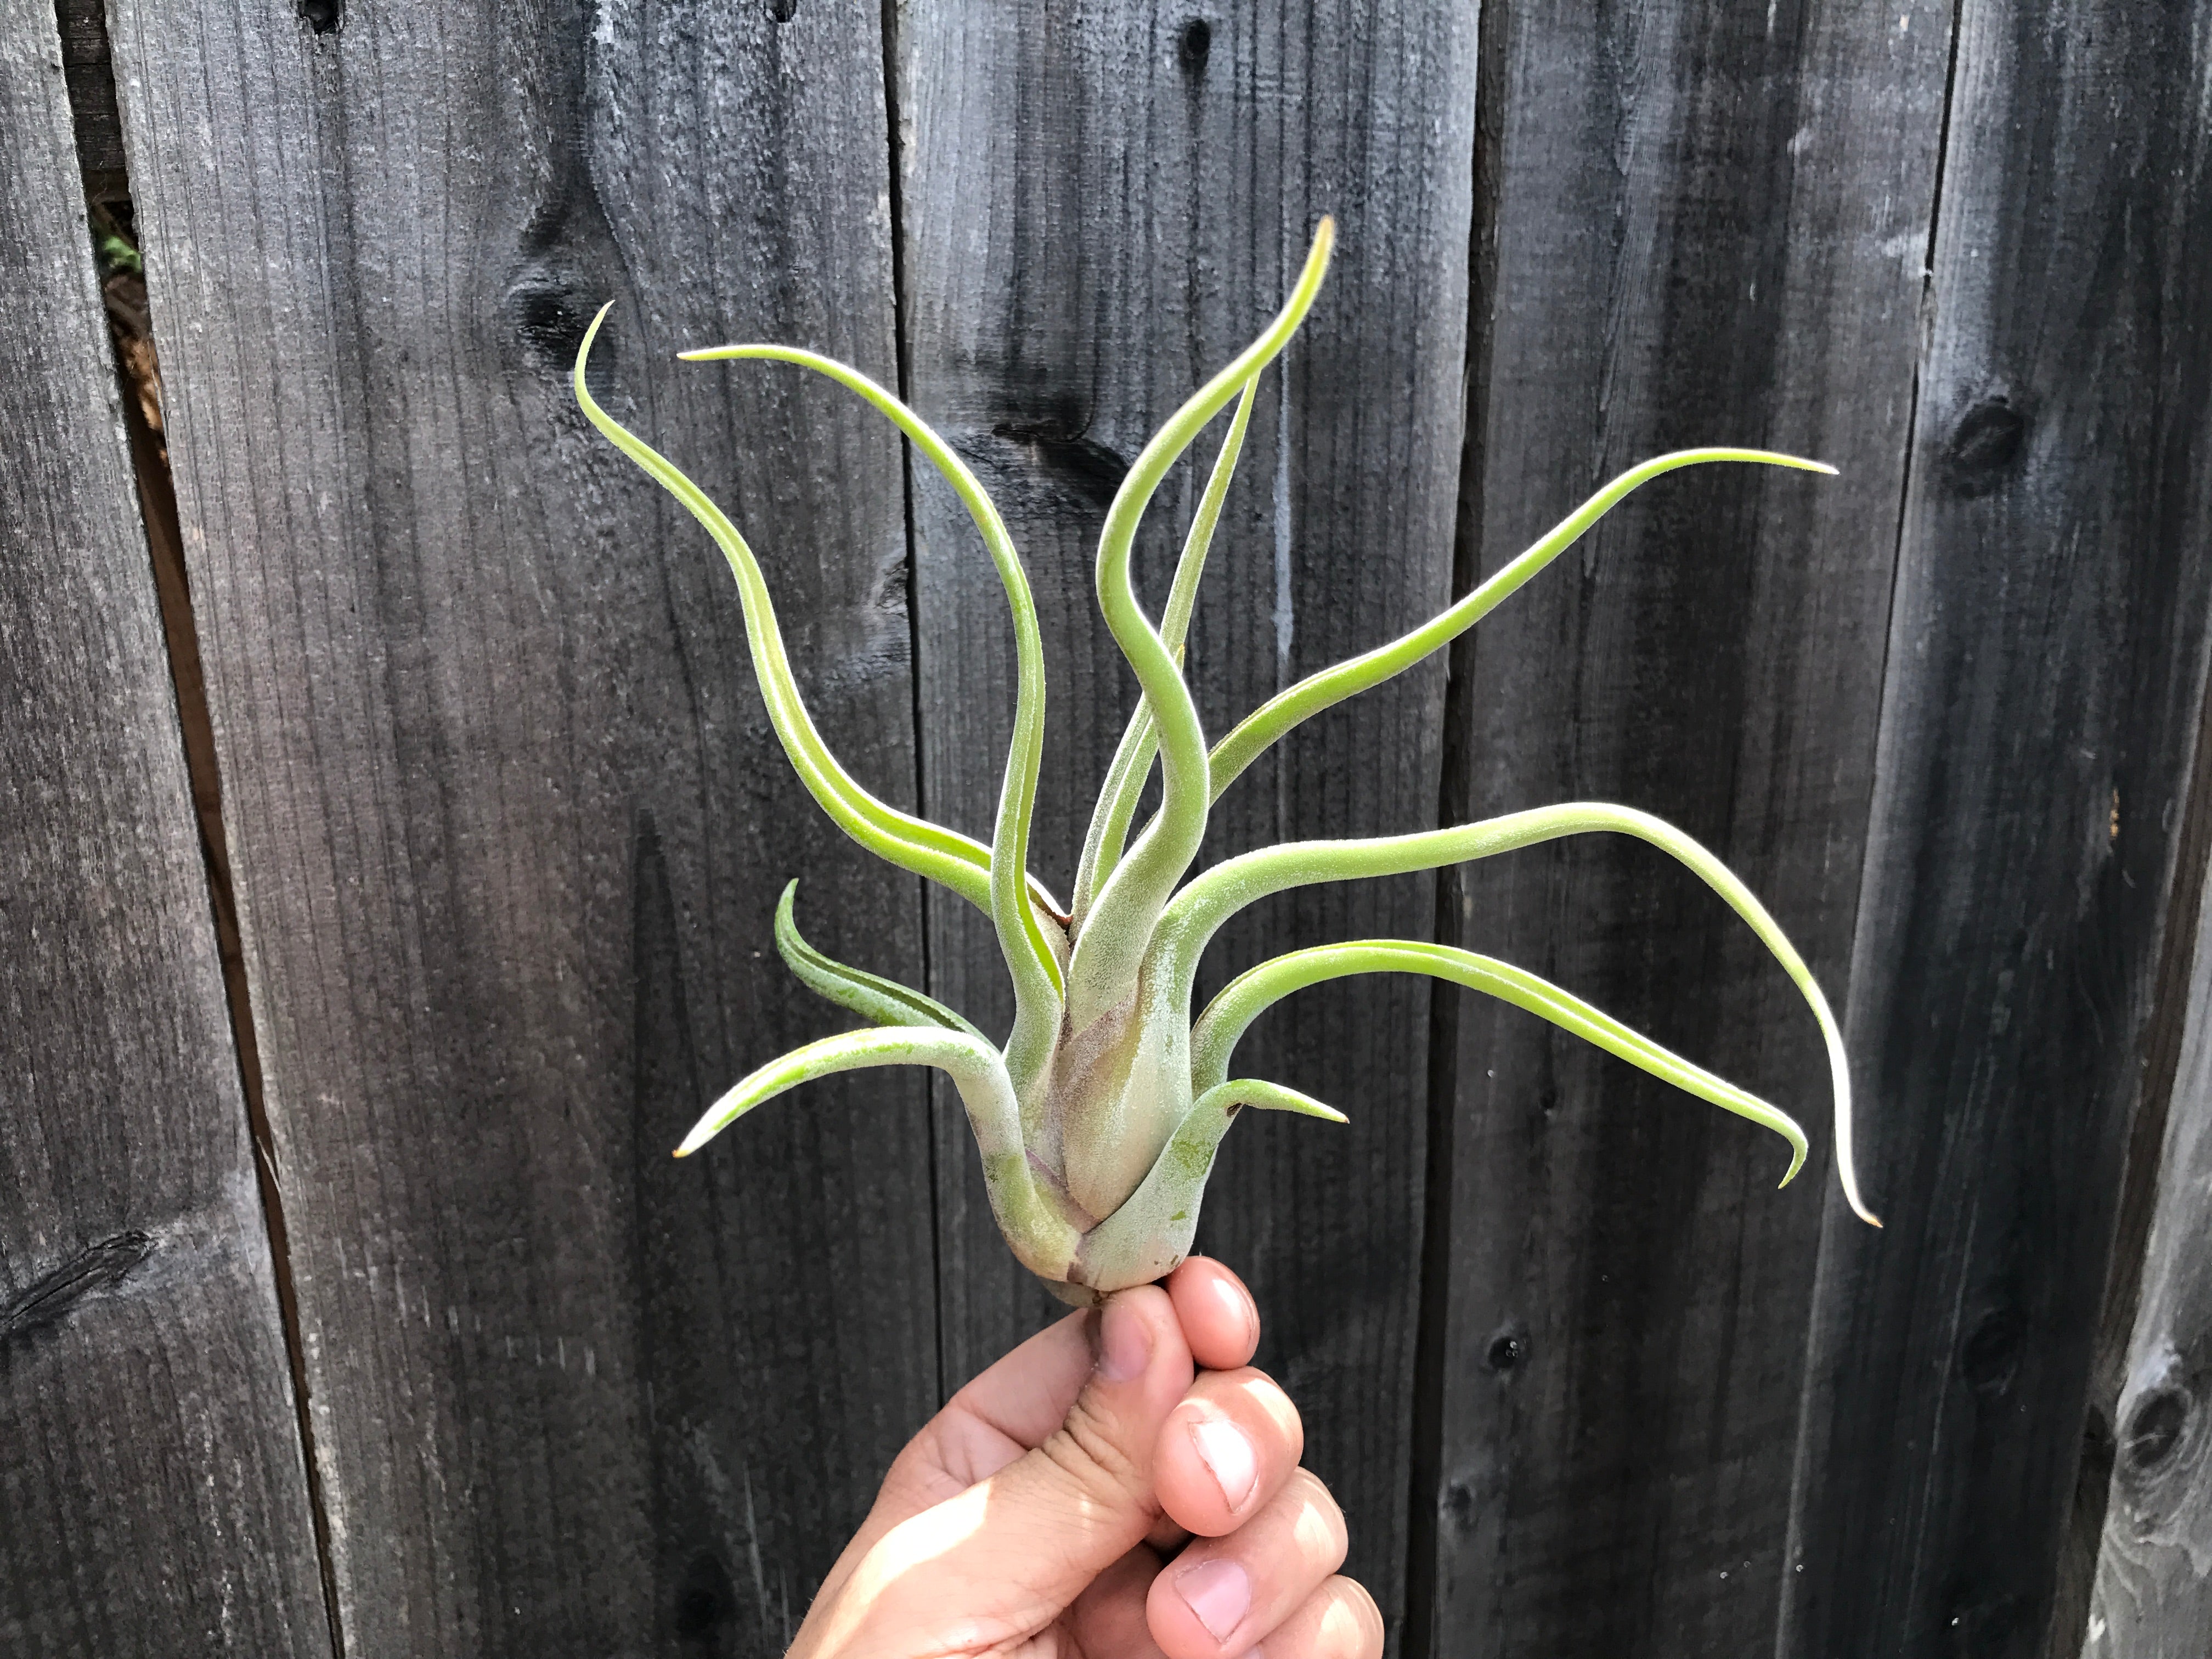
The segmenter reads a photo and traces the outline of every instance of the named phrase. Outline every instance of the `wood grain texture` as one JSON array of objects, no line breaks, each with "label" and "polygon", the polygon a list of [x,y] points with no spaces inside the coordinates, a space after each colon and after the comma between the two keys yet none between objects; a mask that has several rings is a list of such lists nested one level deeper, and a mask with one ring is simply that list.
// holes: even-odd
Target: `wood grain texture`
[{"label": "wood grain texture", "polygon": [[[1756,445],[1829,460],[1841,477],[1714,465],[1650,484],[1475,634],[1456,666],[1468,708],[1462,816],[1592,798],[1654,811],[1704,841],[1753,885],[1838,1000],[1856,896],[1946,64],[1944,7],[1760,9],[1671,0],[1613,9],[1595,31],[1581,7],[1510,3],[1490,14],[1482,142],[1486,265],[1462,536],[1468,579],[1491,574],[1604,481],[1647,455],[1699,444]],[[1433,1654],[1749,1652],[1771,1641],[1784,1565],[1804,1328],[1829,1168],[1827,1072],[1812,1018],[1764,948],[1696,879],[1646,846],[1595,836],[1468,868],[1444,895],[1462,944],[1526,964],[1803,1117],[1817,1151],[1796,1187],[1778,1193],[1781,1143],[1514,1011],[1466,995],[1438,1023],[1457,1046],[1447,1297],[1435,1346],[1442,1413],[1433,1504]]]},{"label": "wood grain texture", "polygon": [[2191,1005],[2166,1131],[2138,1310],[2116,1419],[2118,1427],[2104,1528],[2081,1653],[2089,1659],[2200,1659],[2212,1620],[2212,1256],[2206,1252],[2206,1194],[2212,1192],[2212,933],[2199,915]]},{"label": "wood grain texture", "polygon": [[[1096,532],[1122,471],[1160,421],[1261,328],[1289,289],[1321,213],[1340,216],[1340,252],[1319,309],[1262,394],[1201,599],[1189,654],[1203,720],[1216,734],[1287,680],[1393,636],[1446,601],[1463,359],[1474,62],[1472,18],[1453,9],[1406,5],[1252,12],[1206,3],[1052,9],[908,2],[897,19],[906,317],[915,399],[968,456],[1003,504],[1036,587],[1054,678],[1035,863],[1058,891],[1067,889],[1094,792],[1133,699],[1133,684],[1097,616],[1091,578]],[[1395,1620],[1399,1607],[1421,1176],[1426,988],[1390,979],[1330,988],[1256,1028],[1237,1064],[1339,1103],[1353,1126],[1241,1125],[1210,1191],[1199,1243],[1248,1275],[1269,1322],[1261,1358],[1302,1404],[1311,1465],[1330,1481],[1352,1519],[1353,1566]],[[1441,660],[1304,727],[1223,799],[1205,857],[1297,836],[1405,831],[1436,822]],[[924,770],[931,811],[975,832],[988,825],[1011,720],[1011,636],[997,583],[949,495],[918,477],[915,512]],[[939,1157],[948,1384],[970,1373],[1050,1311],[992,1232],[964,1123],[942,1112]],[[1288,947],[1365,935],[1427,936],[1431,883],[1412,879],[1285,896],[1225,933],[1200,1000],[1232,969]],[[963,905],[932,902],[935,990],[988,1025],[1012,1014],[994,944]],[[1164,489],[1139,547],[1139,588],[1157,607],[1218,434]]]},{"label": "wood grain texture", "polygon": [[0,3],[0,289],[12,297],[0,362],[0,914],[8,943],[0,981],[0,1650],[19,1655],[330,1655],[294,1401],[148,550],[125,449],[115,368],[95,283],[53,7],[45,0]]},{"label": "wood grain texture", "polygon": [[893,1452],[933,1402],[935,1354],[926,1094],[906,1073],[809,1090],[684,1165],[666,1155],[712,1091],[842,1018],[792,982],[772,951],[769,916],[781,881],[802,875],[801,914],[825,950],[912,980],[921,973],[916,890],[829,831],[782,758],[757,699],[728,577],[697,527],[581,422],[563,380],[585,323],[603,299],[619,301],[595,366],[611,408],[679,457],[755,535],[822,726],[859,774],[894,799],[915,793],[902,487],[896,442],[862,407],[793,371],[676,366],[672,350],[738,336],[797,340],[892,374],[888,166],[879,35],[825,6],[693,13],[650,3],[224,6],[126,0],[112,38],[135,172],[276,1158],[288,1200],[319,1460],[348,1650],[362,1655],[778,1654]]},{"label": "wood grain texture", "polygon": [[1867,1184],[1888,1227],[1870,1236],[1832,1212],[1825,1241],[1796,1528],[1808,1566],[1782,1629],[1790,1655],[2028,1655],[2040,1651],[2052,1604],[2053,1558],[2075,1480],[2093,1345],[2148,1028],[2204,683],[2212,461],[2212,249],[2203,116],[2212,61],[2201,15],[2085,0],[2007,5],[1962,7],[1932,289],[1933,326],[1919,392],[1849,1027],[1868,1103]]}]

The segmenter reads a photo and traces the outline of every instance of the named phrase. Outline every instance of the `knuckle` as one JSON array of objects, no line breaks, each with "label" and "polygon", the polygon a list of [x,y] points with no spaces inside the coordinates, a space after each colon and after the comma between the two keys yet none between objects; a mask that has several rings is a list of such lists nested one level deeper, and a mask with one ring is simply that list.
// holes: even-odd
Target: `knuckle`
[{"label": "knuckle", "polygon": [[1147,1473],[1120,1443],[1110,1424],[1085,1400],[1079,1399],[1061,1428],[1050,1436],[1039,1449],[1071,1481],[1082,1496],[1099,1502],[1153,1508]]}]

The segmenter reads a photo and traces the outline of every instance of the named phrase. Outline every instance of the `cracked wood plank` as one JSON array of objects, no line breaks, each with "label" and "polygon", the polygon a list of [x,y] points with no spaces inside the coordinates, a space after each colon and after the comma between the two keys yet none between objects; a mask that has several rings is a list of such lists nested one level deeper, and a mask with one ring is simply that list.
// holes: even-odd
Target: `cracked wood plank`
[{"label": "cracked wood plank", "polygon": [[97,289],[54,9],[46,0],[0,2],[0,289],[13,297],[0,356],[0,794],[1,1054],[8,1057],[0,1128],[0,1650],[25,1658],[229,1651],[326,1659],[331,1653],[295,1401],[149,551],[128,459],[112,351]]},{"label": "cracked wood plank", "polygon": [[345,1639],[361,1655],[779,1654],[894,1452],[934,1404],[936,1369],[926,1089],[910,1072],[813,1085],[681,1165],[668,1154],[713,1092],[843,1017],[792,981],[772,948],[772,906],[788,877],[823,948],[912,981],[921,973],[917,886],[829,830],[766,726],[727,570],[690,518],[583,423],[565,381],[584,325],[604,300],[617,302],[593,366],[611,408],[692,469],[756,538],[820,724],[855,772],[895,801],[915,797],[902,488],[895,436],[854,399],[787,368],[678,366],[673,350],[738,337],[795,340],[893,374],[883,64],[874,15],[752,5],[696,21],[635,3],[202,6],[192,0],[121,0],[112,39],[144,244],[276,1156],[285,1188],[319,1457]]}]

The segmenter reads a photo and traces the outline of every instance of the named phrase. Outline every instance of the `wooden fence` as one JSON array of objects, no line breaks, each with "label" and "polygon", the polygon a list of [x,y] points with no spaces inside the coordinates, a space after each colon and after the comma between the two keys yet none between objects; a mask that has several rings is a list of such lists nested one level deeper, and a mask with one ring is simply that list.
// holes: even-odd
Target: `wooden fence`
[{"label": "wooden fence", "polygon": [[[1505,0],[1334,5],[884,0],[0,0],[0,1650],[10,1655],[777,1655],[890,1455],[943,1396],[1051,1310],[996,1240],[957,1104],[896,1072],[811,1087],[683,1165],[665,1155],[711,1090],[836,1021],[769,948],[774,897],[794,874],[819,943],[998,1023],[1010,1010],[985,928],[839,840],[781,761],[745,663],[736,596],[698,531],[580,422],[562,377],[593,309],[613,406],[707,482],[755,537],[823,731],[872,787],[969,830],[988,823],[1012,710],[1004,603],[951,499],[863,406],[784,368],[677,365],[674,348],[752,337],[814,345],[904,386],[998,493],[1032,569],[1055,668],[1038,867],[1060,887],[1133,688],[1093,614],[1088,557],[1105,501],[1144,435],[1270,313],[1324,210],[1343,235],[1324,303],[1260,404],[1191,649],[1207,726],[1439,609],[1631,461],[1698,442],[1754,443],[1826,458],[1839,478],[1708,467],[1655,483],[1449,656],[1310,723],[1225,798],[1211,847],[1410,830],[1567,798],[1617,799],[1679,822],[1753,881],[1846,1010],[1878,1234],[1838,1205],[1817,1035],[1771,961],[1697,882],[1642,846],[1577,840],[1465,870],[1285,896],[1231,932],[1210,981],[1281,947],[1369,934],[1446,938],[1522,962],[1807,1116],[1814,1163],[1780,1193],[1774,1141],[1508,1010],[1395,977],[1306,997],[1255,1030],[1254,1066],[1346,1108],[1352,1127],[1251,1121],[1230,1139],[1200,1243],[1248,1277],[1370,1585],[1406,1656],[2199,1656],[2212,1615],[2212,931],[2197,926],[2212,817],[2202,744],[2212,555],[2212,11],[2144,0]],[[1151,592],[1196,489],[1178,480],[1139,558]]]}]

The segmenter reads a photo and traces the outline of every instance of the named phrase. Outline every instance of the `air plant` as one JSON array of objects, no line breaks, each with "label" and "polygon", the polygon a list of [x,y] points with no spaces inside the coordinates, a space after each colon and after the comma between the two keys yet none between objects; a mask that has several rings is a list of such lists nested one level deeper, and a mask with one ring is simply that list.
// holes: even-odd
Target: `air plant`
[{"label": "air plant", "polygon": [[[1391,837],[1280,844],[1228,859],[1187,881],[1213,803],[1261,753],[1300,722],[1425,659],[1488,614],[1642,483],[1684,466],[1732,460],[1831,473],[1824,464],[1758,450],[1705,447],[1654,457],[1611,481],[1511,563],[1419,629],[1281,690],[1209,750],[1182,666],[1185,635],[1215,526],[1244,440],[1260,375],[1295,336],[1322,284],[1334,232],[1323,218],[1295,289],[1265,331],[1178,410],[1134,459],[1105,516],[1095,563],[1098,605],[1143,693],[1105,775],[1066,908],[1027,868],[1044,728],[1045,650],[1026,575],[1000,512],[957,452],[895,395],[848,365],[795,347],[754,343],[684,352],[684,361],[770,360],[815,370],[866,399],[939,471],[968,510],[1000,574],[1012,612],[1018,669],[1012,737],[989,846],[885,804],[850,776],[829,750],[800,700],[760,566],[740,532],[678,468],[608,416],[587,389],[585,368],[605,309],[586,331],[574,368],[574,393],[591,422],[696,515],[726,555],[739,589],[750,652],[769,718],[799,776],[837,825],[878,857],[940,884],[989,916],[1013,982],[1016,1017],[1003,1048],[928,995],[822,955],[799,934],[790,884],[775,916],[780,953],[805,985],[872,1024],[805,1045],[745,1076],[711,1106],[677,1151],[684,1157],[753,1109],[808,1080],[866,1067],[909,1064],[941,1068],[958,1090],[975,1134],[994,1216],[1018,1259],[1066,1299],[1079,1303],[1164,1275],[1185,1257],[1223,1133],[1245,1106],[1344,1122],[1334,1109],[1284,1085],[1230,1075],[1237,1040],[1265,1009],[1300,988],[1358,973],[1424,974],[1504,999],[1714,1105],[1774,1130],[1790,1146],[1785,1186],[1805,1161],[1808,1141],[1793,1118],[1533,974],[1465,949],[1417,940],[1370,939],[1294,951],[1245,971],[1191,1021],[1194,978],[1206,943],[1233,914],[1264,896],[1300,885],[1429,869],[1587,832],[1612,831],[1649,842],[1687,866],[1753,928],[1802,993],[1824,1037],[1832,1069],[1838,1169],[1849,1201],[1869,1222],[1851,1161],[1849,1073],[1836,1019],[1803,961],[1753,894],[1706,849],[1663,821],[1624,806],[1581,801]],[[1157,623],[1141,609],[1131,577],[1132,544],[1141,516],[1174,463],[1232,401],[1236,404]],[[1132,837],[1139,796],[1157,761],[1163,779],[1158,809]]]}]

